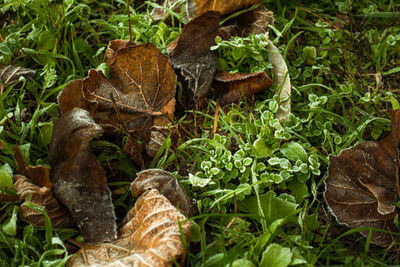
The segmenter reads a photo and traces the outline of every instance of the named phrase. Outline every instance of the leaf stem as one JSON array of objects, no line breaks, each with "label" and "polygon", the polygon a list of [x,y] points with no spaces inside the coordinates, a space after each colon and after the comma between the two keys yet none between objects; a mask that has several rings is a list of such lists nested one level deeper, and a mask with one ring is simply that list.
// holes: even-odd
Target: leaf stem
[{"label": "leaf stem", "polygon": [[127,0],[127,6],[128,18],[129,34],[129,40],[131,43],[133,39],[132,36],[132,29],[130,17],[130,0]]}]

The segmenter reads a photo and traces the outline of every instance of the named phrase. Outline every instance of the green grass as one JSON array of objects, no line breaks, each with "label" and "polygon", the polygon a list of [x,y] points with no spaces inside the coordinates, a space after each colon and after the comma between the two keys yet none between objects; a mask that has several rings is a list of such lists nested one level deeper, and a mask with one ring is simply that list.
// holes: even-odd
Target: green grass
[{"label": "green grass", "polygon": [[[267,255],[282,255],[298,266],[383,266],[400,264],[397,251],[370,245],[367,238],[361,238],[356,229],[351,230],[338,224],[327,209],[322,194],[327,173],[328,156],[366,140],[376,140],[389,132],[388,111],[399,107],[400,71],[400,5],[394,1],[327,1],[317,4],[312,1],[263,1],[264,5],[275,13],[275,24],[270,31],[270,37],[286,59],[292,84],[292,113],[287,121],[280,123],[273,117],[279,100],[273,97],[276,87],[257,95],[254,101],[243,101],[225,113],[220,109],[217,134],[213,136],[215,99],[211,99],[207,108],[201,111],[188,110],[174,122],[186,131],[180,147],[173,147],[169,137],[150,166],[167,169],[175,174],[197,204],[199,215],[193,218],[200,228],[200,242],[191,244],[187,259],[187,266],[238,266],[267,265],[272,259]],[[129,39],[126,3],[122,1],[85,1],[5,0],[0,5],[0,65],[13,64],[37,70],[37,74],[31,80],[23,80],[6,88],[0,96],[0,135],[1,189],[13,194],[10,184],[10,168],[15,173],[13,146],[18,144],[31,165],[48,164],[47,156],[53,124],[60,115],[56,102],[57,95],[69,81],[85,77],[90,68],[106,69],[102,64],[106,46],[112,39]],[[19,202],[0,203],[0,266],[63,266],[73,245],[67,239],[80,239],[78,229],[53,229],[48,221],[44,230],[27,224],[17,216]],[[140,170],[121,150],[127,137],[121,136],[113,140],[103,139],[92,141],[93,150],[106,170],[118,217],[122,218],[134,201],[129,193],[129,184]],[[167,45],[177,38],[184,24],[178,13],[172,27],[165,22],[152,23],[148,15],[153,3],[135,5],[131,10],[133,41],[140,43],[151,42],[164,53]],[[268,69],[261,37],[254,36],[244,41],[245,47],[240,49],[242,40],[220,43],[218,48],[220,67],[231,71]],[[344,13],[344,22],[338,22],[338,12]],[[258,50],[261,58],[253,59]]]}]

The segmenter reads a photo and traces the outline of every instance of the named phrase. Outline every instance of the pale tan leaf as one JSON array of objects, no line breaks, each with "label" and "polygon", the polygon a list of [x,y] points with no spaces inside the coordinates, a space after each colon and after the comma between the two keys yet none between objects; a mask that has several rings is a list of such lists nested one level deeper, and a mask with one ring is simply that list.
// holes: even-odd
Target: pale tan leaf
[{"label": "pale tan leaf", "polygon": [[[22,175],[14,175],[14,184],[17,194],[19,195],[20,199],[24,200],[31,195],[30,202],[44,207],[44,208],[52,223],[52,227],[61,227],[70,226],[74,223],[71,215],[65,207],[60,204],[54,196],[50,188],[44,186],[42,187],[32,183],[29,179]],[[44,227],[44,216],[41,212],[34,210],[30,209],[25,202],[21,204],[20,215],[22,219],[29,223],[37,226]]]},{"label": "pale tan leaf", "polygon": [[173,266],[174,261],[183,263],[186,253],[181,237],[181,229],[187,242],[190,238],[190,229],[192,224],[189,222],[183,222],[186,218],[162,195],[155,189],[143,193],[129,212],[123,222],[124,226],[120,229],[118,239],[111,243],[104,243],[96,246],[84,247],[73,257],[68,261],[67,266],[73,267],[90,266],[119,266],[123,267],[144,266],[153,266],[162,267]]},{"label": "pale tan leaf", "polygon": [[160,169],[149,169],[139,172],[137,175],[137,177],[134,181],[131,186],[132,194],[134,197],[138,197],[144,192],[149,189],[156,189],[170,201],[172,205],[179,208],[182,213],[190,217],[195,214],[194,208],[192,203],[184,188],[179,183],[175,177],[170,173],[164,170]]},{"label": "pale tan leaf", "polygon": [[280,102],[279,110],[275,113],[275,117],[281,121],[285,120],[288,118],[291,111],[290,97],[291,95],[291,84],[288,69],[285,61],[279,51],[277,47],[270,42],[269,41],[268,48],[268,59],[273,65],[274,81],[277,86],[276,90],[275,95],[279,94],[279,98],[283,101]]}]

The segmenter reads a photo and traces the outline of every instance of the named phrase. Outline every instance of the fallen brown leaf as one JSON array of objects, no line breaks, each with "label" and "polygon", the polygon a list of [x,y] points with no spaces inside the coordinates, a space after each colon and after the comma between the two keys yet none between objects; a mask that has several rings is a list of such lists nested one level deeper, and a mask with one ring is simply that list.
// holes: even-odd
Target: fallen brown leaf
[{"label": "fallen brown leaf", "polygon": [[[209,11],[216,11],[220,13],[221,15],[225,15],[241,9],[251,5],[257,4],[263,2],[260,0],[195,0],[197,7],[197,16],[202,16],[200,15],[204,14]],[[214,5],[215,2],[215,7]]]},{"label": "fallen brown leaf", "polygon": [[[336,217],[339,223],[343,223],[350,227],[373,227],[388,230],[392,230],[396,229],[394,225],[393,220],[398,213],[395,206],[391,203],[397,201],[399,189],[398,160],[399,155],[398,148],[400,140],[400,110],[392,112],[391,124],[392,128],[390,135],[380,141],[374,142],[364,142],[359,144],[353,148],[343,150],[338,156],[330,156],[330,161],[328,171],[328,176],[325,182],[326,188],[324,196],[332,212]],[[390,234],[374,231],[370,242],[384,247],[389,245],[393,239]],[[361,232],[366,236],[369,232]]]},{"label": "fallen brown leaf", "polygon": [[155,189],[144,192],[136,202],[134,207],[128,213],[123,222],[124,226],[120,229],[118,240],[111,243],[105,243],[89,247],[84,247],[74,256],[68,261],[67,266],[73,267],[86,266],[119,266],[123,267],[140,266],[154,266],[161,267],[173,266],[174,261],[183,263],[186,253],[181,237],[181,230],[187,242],[190,238],[190,229],[192,224],[189,222],[183,222],[186,218],[162,195]]},{"label": "fallen brown leaf", "polygon": [[169,46],[167,50],[171,57],[171,61],[174,67],[180,69],[182,75],[189,83],[189,87],[193,93],[197,104],[207,94],[210,88],[216,67],[217,56],[215,52],[210,50],[210,47],[215,44],[215,38],[218,34],[218,30],[220,17],[217,12],[208,12],[186,24],[177,40]]},{"label": "fallen brown leaf", "polygon": [[69,83],[62,91],[58,98],[58,102],[61,113],[65,113],[74,109],[75,108],[81,108],[87,110],[91,115],[93,117],[97,107],[96,103],[90,102],[85,98],[84,98],[82,90],[83,86],[83,80],[74,80]]},{"label": "fallen brown leaf", "polygon": [[[57,201],[52,192],[50,188],[43,186],[42,187],[35,184],[29,179],[22,175],[14,175],[14,183],[15,189],[20,199],[25,200],[30,194],[31,196],[29,202],[44,207],[45,210],[51,221],[53,227],[64,227],[73,225],[73,220],[71,215],[68,210]],[[20,209],[20,214],[21,218],[27,222],[36,226],[44,227],[44,215],[40,212],[29,208],[26,201],[21,204]]]},{"label": "fallen brown leaf", "polygon": [[137,177],[131,185],[132,194],[135,198],[139,196],[144,192],[149,189],[156,189],[171,202],[171,204],[179,209],[185,215],[190,217],[194,215],[195,211],[193,205],[184,188],[182,187],[174,176],[168,172],[160,169],[149,169],[139,172],[137,175]]},{"label": "fallen brown leaf", "polygon": [[90,118],[88,111],[79,108],[75,108],[62,116],[54,125],[53,134],[49,152],[49,161],[52,168],[52,179],[54,192],[58,200],[68,208],[72,215],[75,222],[81,230],[81,233],[86,242],[93,243],[107,241],[113,241],[116,237],[116,220],[110,192],[106,184],[106,179],[104,170],[91,151],[89,144],[90,139],[98,136],[103,133],[103,129]]},{"label": "fallen brown leaf", "polygon": [[106,78],[102,73],[92,69],[83,81],[74,81],[67,85],[58,99],[61,111],[65,113],[75,107],[80,107],[88,110],[96,122],[107,129],[122,128],[121,124],[130,131],[137,131],[139,135],[145,133],[152,125],[164,125],[169,122],[168,117],[173,118],[175,98],[176,77],[168,58],[150,43],[139,45],[126,41],[116,40],[110,42],[107,52],[107,61],[110,68],[110,79]]},{"label": "fallen brown leaf", "polygon": [[50,170],[52,170],[48,167],[42,166],[27,166],[19,149],[18,145],[14,145],[14,155],[17,166],[17,170],[18,174],[20,174],[26,177],[32,182],[37,185],[42,187],[46,187],[50,188],[52,185],[50,178]]},{"label": "fallen brown leaf", "polygon": [[264,90],[272,85],[272,80],[267,76],[265,72],[247,73],[236,73],[232,74],[228,72],[221,72],[216,72],[214,79],[213,86],[220,92],[219,103],[223,106],[228,104],[235,103],[239,102],[242,96],[249,97]]}]

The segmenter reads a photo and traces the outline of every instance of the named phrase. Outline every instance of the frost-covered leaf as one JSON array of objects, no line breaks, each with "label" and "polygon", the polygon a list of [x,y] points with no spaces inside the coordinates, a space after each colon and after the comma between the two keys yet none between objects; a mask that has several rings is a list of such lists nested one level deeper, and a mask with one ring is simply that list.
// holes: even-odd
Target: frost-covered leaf
[{"label": "frost-covered leaf", "polygon": [[[74,223],[71,215],[67,209],[62,205],[58,202],[50,188],[44,186],[40,186],[35,184],[29,179],[22,175],[14,175],[15,188],[20,199],[25,200],[29,195],[30,197],[29,202],[43,207],[50,219],[53,227],[61,227],[70,226]],[[29,208],[26,201],[21,204],[20,216],[23,220],[31,224],[38,226],[45,227],[44,219],[45,220],[43,213]]]},{"label": "frost-covered leaf", "polygon": [[[392,128],[389,136],[379,141],[372,141],[360,143],[356,147],[343,150],[338,156],[330,156],[330,160],[328,170],[328,176],[325,181],[326,189],[324,196],[332,212],[336,217],[339,223],[343,223],[350,227],[373,227],[392,231],[396,229],[393,223],[394,218],[398,213],[394,204],[398,199],[399,185],[399,176],[398,172],[399,166],[399,154],[398,147],[400,139],[400,110],[392,111],[391,124]],[[383,246],[387,246],[392,242],[393,237],[387,233],[372,231],[371,243]],[[368,231],[361,234],[368,235]]]},{"label": "frost-covered leaf", "polygon": [[194,214],[194,208],[185,190],[179,183],[175,177],[170,173],[166,171],[159,169],[150,169],[139,172],[137,175],[137,177],[134,181],[131,186],[132,193],[134,197],[138,197],[144,192],[149,189],[156,189],[171,202],[172,205],[179,208],[182,213],[190,217]]},{"label": "frost-covered leaf", "polygon": [[123,267],[140,266],[153,266],[162,267],[173,266],[174,262],[183,263],[185,259],[186,251],[182,238],[189,242],[192,223],[188,221],[184,222],[186,218],[170,203],[168,199],[161,194],[156,189],[152,189],[143,193],[136,202],[134,207],[129,211],[122,223],[123,225],[119,232],[117,240],[111,243],[105,243],[90,247],[84,247],[73,257],[69,261],[67,265],[71,267],[90,266],[119,266]]},{"label": "frost-covered leaf", "polygon": [[52,168],[51,173],[53,185],[52,187],[58,200],[69,209],[86,242],[92,243],[115,240],[116,236],[116,219],[110,191],[106,184],[105,171],[90,149],[89,142],[92,138],[97,137],[103,133],[103,129],[90,118],[88,111],[79,108],[75,108],[62,116],[54,125],[52,140],[49,152],[49,161]]}]

